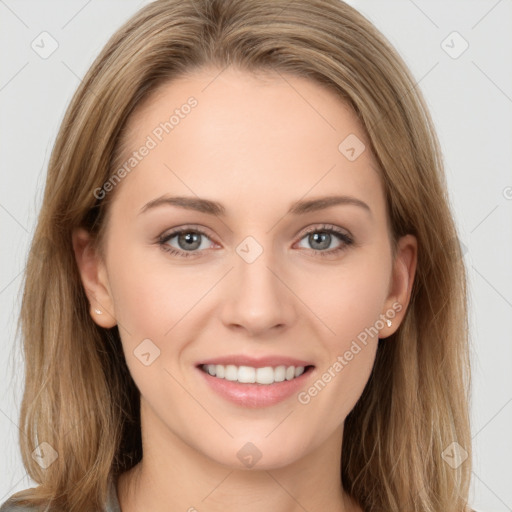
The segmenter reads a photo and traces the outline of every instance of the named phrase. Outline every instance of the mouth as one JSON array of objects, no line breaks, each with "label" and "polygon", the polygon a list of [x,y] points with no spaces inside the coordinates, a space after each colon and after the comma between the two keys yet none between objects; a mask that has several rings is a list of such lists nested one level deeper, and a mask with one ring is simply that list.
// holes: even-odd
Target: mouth
[{"label": "mouth", "polygon": [[243,384],[258,384],[263,386],[267,386],[282,382],[295,380],[315,367],[313,365],[299,366],[290,365],[286,365],[257,367],[241,365],[239,366],[231,364],[203,364],[198,366],[200,370],[215,378]]},{"label": "mouth", "polygon": [[275,405],[296,395],[304,388],[314,372],[315,366],[307,362],[288,358],[274,357],[259,359],[248,358],[243,356],[234,357],[205,361],[195,366],[199,374],[206,383],[208,388],[221,398],[243,408],[260,408]]}]

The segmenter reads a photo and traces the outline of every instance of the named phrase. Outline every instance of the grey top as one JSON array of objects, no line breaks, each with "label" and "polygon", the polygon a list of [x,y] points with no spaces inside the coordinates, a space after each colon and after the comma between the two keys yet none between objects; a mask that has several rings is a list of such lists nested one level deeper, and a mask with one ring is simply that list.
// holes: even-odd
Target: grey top
[{"label": "grey top", "polygon": [[[109,485],[106,507],[104,512],[121,512],[117,496],[116,486],[111,478]],[[0,506],[0,512],[35,512],[40,510],[36,507],[30,507],[15,505],[10,498]]]}]

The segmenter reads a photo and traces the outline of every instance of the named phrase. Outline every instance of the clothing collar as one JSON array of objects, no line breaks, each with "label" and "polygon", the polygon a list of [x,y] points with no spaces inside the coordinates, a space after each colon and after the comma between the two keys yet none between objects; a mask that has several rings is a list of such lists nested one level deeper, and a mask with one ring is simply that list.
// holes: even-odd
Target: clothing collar
[{"label": "clothing collar", "polygon": [[117,479],[112,476],[109,480],[109,487],[108,491],[106,508],[106,512],[121,512],[117,494]]}]

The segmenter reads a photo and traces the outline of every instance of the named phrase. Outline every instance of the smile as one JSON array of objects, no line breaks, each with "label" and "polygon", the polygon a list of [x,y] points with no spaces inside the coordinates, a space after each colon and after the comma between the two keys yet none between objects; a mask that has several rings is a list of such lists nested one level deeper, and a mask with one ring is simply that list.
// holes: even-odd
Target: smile
[{"label": "smile", "polygon": [[251,384],[269,385],[285,381],[290,381],[302,375],[307,367],[301,366],[287,366],[281,365],[276,367],[268,366],[264,367],[238,366],[230,364],[226,365],[218,364],[205,364],[200,366],[203,371],[216,378],[235,382]]},{"label": "smile", "polygon": [[243,356],[235,356],[216,360],[204,361],[196,366],[198,373],[209,389],[221,398],[243,408],[256,408],[269,407],[296,396],[299,391],[307,386],[307,382],[314,377],[315,367],[306,361],[294,360],[286,357],[250,358]]}]

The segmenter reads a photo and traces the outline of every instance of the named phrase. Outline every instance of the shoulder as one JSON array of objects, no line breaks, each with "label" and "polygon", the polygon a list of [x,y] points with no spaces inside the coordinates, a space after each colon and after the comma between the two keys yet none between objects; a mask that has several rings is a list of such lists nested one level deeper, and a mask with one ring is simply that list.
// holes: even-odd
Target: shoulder
[{"label": "shoulder", "polygon": [[[16,501],[14,495],[2,504],[0,502],[0,512],[47,512],[48,507],[22,504]],[[108,512],[121,512],[117,496],[116,485],[115,481],[110,480],[109,484],[108,493],[105,511]]]},{"label": "shoulder", "polygon": [[37,512],[39,509],[39,507],[22,505],[18,504],[10,498],[0,506],[0,512]]},{"label": "shoulder", "polygon": [[[31,504],[22,499],[16,496],[19,494],[17,492],[9,497],[6,502],[0,503],[0,512],[38,512],[43,509],[40,506]],[[25,493],[32,490],[35,488],[31,488],[21,491]]]}]

